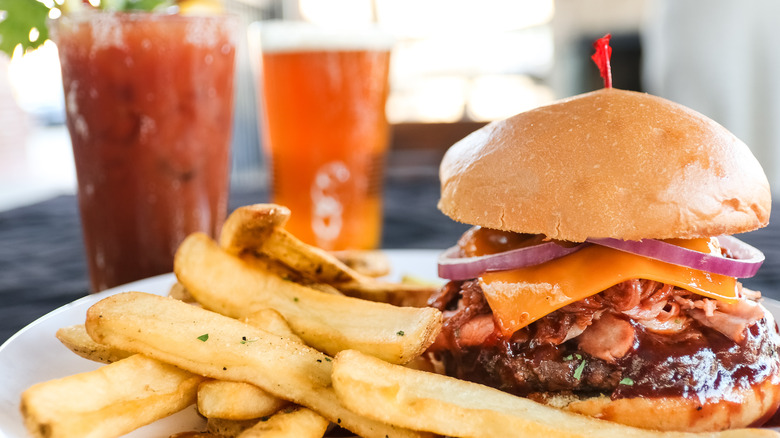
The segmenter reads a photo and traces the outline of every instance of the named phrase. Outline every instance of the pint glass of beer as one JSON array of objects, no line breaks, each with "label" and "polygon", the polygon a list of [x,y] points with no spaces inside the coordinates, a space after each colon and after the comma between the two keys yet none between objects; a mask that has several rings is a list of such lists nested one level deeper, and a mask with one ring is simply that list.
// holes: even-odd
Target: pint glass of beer
[{"label": "pint glass of beer", "polygon": [[258,63],[257,74],[258,101],[262,109],[261,127],[265,156],[270,165],[272,202],[290,207],[292,214],[286,228],[301,240],[328,250],[376,248],[380,243],[382,217],[382,186],[384,158],[388,144],[388,125],[385,115],[391,43],[390,38],[374,29],[348,30],[325,29],[303,22],[261,22],[250,27],[250,45]]}]

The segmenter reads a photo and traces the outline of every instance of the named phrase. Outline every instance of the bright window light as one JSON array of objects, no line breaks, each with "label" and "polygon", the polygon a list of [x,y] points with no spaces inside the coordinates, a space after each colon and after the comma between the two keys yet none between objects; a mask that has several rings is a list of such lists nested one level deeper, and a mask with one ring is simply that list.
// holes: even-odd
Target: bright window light
[{"label": "bright window light", "polygon": [[55,44],[48,39],[38,49],[23,53],[20,45],[15,52],[8,67],[8,73],[14,95],[20,106],[26,111],[32,113],[38,113],[42,111],[48,111],[62,105],[62,83],[57,49]]},{"label": "bright window light", "polygon": [[299,9],[301,14],[305,20],[323,25],[334,26],[346,26],[366,24],[371,23],[374,19],[374,14],[372,6],[372,1],[366,0],[299,0]]},{"label": "bright window light", "polygon": [[32,28],[29,33],[28,38],[30,42],[36,42],[38,39],[40,35],[40,33],[38,29],[36,28]]},{"label": "bright window light", "polygon": [[549,89],[529,78],[546,78],[552,68],[553,54],[553,39],[551,23],[554,12],[554,0],[391,0],[297,0],[303,19],[321,24],[336,26],[361,25],[373,22],[397,38],[391,65],[391,89],[386,112],[391,122],[455,122],[468,119],[482,121],[499,119],[548,102],[551,98]]},{"label": "bright window light", "polygon": [[485,75],[473,79],[470,84],[468,100],[467,114],[471,120],[484,121],[503,119],[524,111],[532,109],[554,101],[554,94],[549,87],[538,84],[530,77],[521,75]]},{"label": "bright window light", "polygon": [[390,123],[411,122],[457,122],[463,118],[464,111],[468,89],[468,82],[466,78],[453,75],[411,79],[399,84],[389,97],[387,107],[387,116]]},{"label": "bright window light", "polygon": [[554,0],[483,0],[479,1],[469,0],[376,0],[377,14],[383,27],[399,36],[418,38],[440,35],[444,33],[463,33],[476,34],[482,32],[497,32],[521,29],[551,22],[554,11]]}]

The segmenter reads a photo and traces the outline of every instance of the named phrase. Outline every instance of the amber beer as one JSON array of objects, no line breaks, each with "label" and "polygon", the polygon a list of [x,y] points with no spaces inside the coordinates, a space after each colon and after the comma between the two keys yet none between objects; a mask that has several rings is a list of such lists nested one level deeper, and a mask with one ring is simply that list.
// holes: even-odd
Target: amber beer
[{"label": "amber beer", "polygon": [[376,248],[381,240],[382,198],[381,194],[384,156],[388,145],[388,125],[385,114],[390,56],[390,45],[387,38],[362,33],[351,37],[298,24],[293,27],[291,37],[281,23],[264,23],[260,25],[262,58],[258,87],[264,115],[263,131],[264,151],[271,168],[272,201],[290,207],[292,215],[286,229],[304,241],[331,250]]}]

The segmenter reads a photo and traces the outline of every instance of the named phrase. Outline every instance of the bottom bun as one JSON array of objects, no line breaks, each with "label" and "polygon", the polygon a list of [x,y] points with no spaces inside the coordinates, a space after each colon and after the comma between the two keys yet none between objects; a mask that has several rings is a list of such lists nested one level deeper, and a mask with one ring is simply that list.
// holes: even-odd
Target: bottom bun
[{"label": "bottom bun", "polygon": [[772,416],[780,405],[780,387],[770,379],[749,389],[733,393],[723,399],[704,403],[691,399],[681,397],[631,398],[612,400],[606,396],[602,396],[580,399],[572,396],[554,395],[543,396],[539,401],[565,410],[635,427],[664,431],[706,432],[754,426],[760,426]]}]

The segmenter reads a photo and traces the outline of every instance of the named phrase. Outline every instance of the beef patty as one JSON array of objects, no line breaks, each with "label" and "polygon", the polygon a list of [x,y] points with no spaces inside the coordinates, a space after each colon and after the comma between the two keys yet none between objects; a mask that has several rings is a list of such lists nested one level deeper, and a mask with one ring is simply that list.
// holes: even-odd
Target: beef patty
[{"label": "beef patty", "polygon": [[631,280],[556,311],[520,330],[509,339],[501,338],[478,281],[449,282],[428,304],[444,312],[444,329],[430,352],[443,362],[448,375],[488,385],[521,396],[554,392],[586,396],[605,393],[614,399],[641,396],[680,396],[705,400],[763,381],[778,372],[778,335],[775,323],[753,301],[747,300],[746,308],[719,307],[718,303],[660,283],[644,280]]}]

